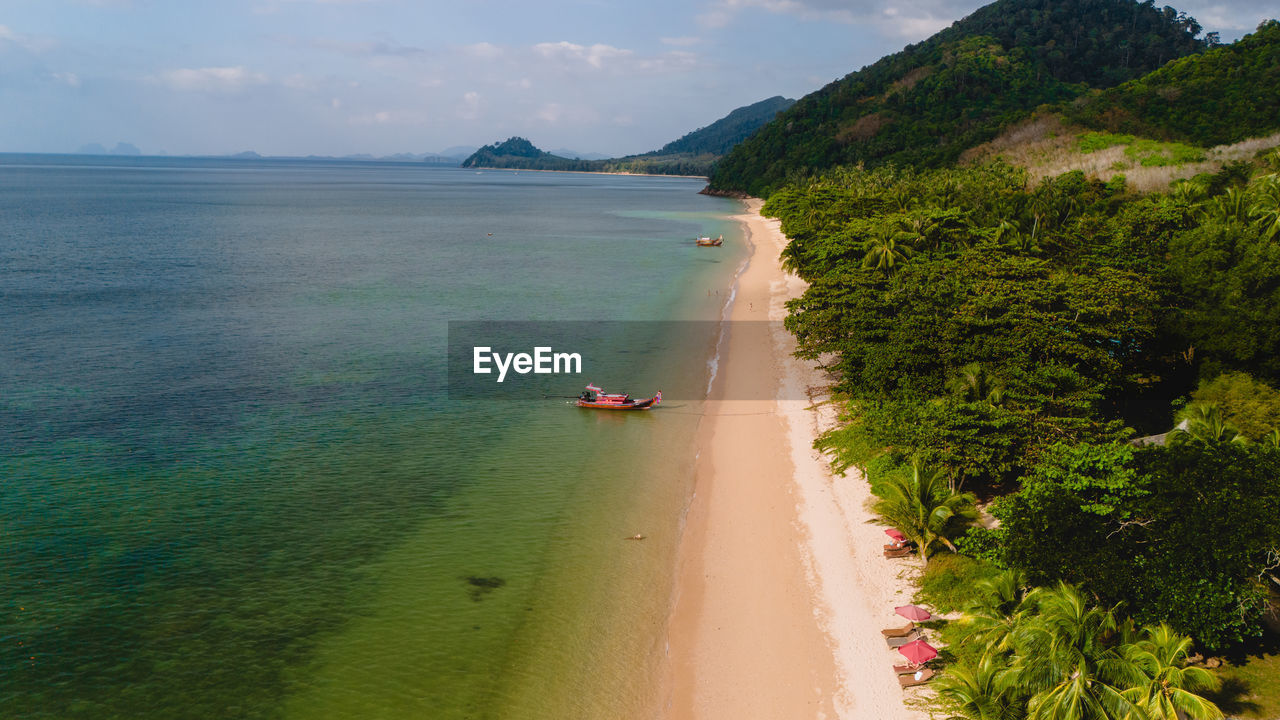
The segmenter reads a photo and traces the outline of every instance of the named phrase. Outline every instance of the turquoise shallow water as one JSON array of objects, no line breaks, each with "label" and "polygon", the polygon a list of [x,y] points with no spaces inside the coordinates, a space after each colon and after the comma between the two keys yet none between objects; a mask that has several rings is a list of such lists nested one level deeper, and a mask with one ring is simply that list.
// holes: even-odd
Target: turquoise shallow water
[{"label": "turquoise shallow water", "polygon": [[[428,169],[403,165],[0,156],[0,578],[0,703],[5,716],[39,718],[620,717],[645,706],[660,648],[670,569],[692,465],[693,402],[638,416],[612,417],[578,411],[560,401],[491,403],[447,397],[443,364],[446,323],[451,320],[689,319],[714,316],[742,250],[707,253],[688,242],[696,234],[738,232],[724,217],[736,204],[696,195],[695,180]],[[639,391],[674,373],[705,373],[706,343],[695,339],[641,362],[618,357],[597,382],[635,381]]]}]

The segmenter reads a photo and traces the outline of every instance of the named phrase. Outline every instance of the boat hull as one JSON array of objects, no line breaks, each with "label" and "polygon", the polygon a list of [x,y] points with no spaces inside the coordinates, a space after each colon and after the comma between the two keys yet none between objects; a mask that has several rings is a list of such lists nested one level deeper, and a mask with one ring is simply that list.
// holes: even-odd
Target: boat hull
[{"label": "boat hull", "polygon": [[583,400],[579,400],[575,403],[579,408],[590,409],[625,411],[646,410],[650,409],[656,405],[657,398],[650,398],[630,403],[608,403],[592,402]]}]

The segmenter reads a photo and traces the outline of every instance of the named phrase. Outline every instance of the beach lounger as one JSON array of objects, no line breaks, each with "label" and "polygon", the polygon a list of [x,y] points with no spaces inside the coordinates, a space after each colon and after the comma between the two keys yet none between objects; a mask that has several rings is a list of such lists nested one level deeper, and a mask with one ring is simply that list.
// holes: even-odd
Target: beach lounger
[{"label": "beach lounger", "polygon": [[897,675],[911,675],[922,669],[923,665],[916,665],[909,663],[898,665],[893,666],[894,673]]},{"label": "beach lounger", "polygon": [[885,550],[883,554],[887,558],[898,558],[905,557],[914,553],[916,549],[909,547],[905,547],[894,550]]},{"label": "beach lounger", "polygon": [[933,678],[934,672],[930,669],[925,668],[922,672],[920,678],[916,679],[914,675],[900,675],[899,680],[900,685],[903,689],[927,683]]},{"label": "beach lounger", "polygon": [[906,635],[895,637],[889,637],[885,638],[889,647],[896,648],[906,644],[922,637],[918,630],[914,630]]},{"label": "beach lounger", "polygon": [[914,543],[908,542],[903,543],[891,543],[883,545],[883,549],[887,551],[892,550],[905,549],[914,549]]},{"label": "beach lounger", "polygon": [[882,634],[886,637],[896,637],[905,636],[915,629],[915,625],[914,622],[908,622],[908,624],[901,628],[891,628],[882,630]]}]

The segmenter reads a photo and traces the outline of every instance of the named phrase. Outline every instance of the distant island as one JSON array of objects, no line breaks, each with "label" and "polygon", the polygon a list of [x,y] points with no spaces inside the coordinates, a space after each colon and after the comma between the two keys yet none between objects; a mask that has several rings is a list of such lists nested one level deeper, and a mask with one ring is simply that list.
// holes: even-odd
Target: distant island
[{"label": "distant island", "polygon": [[466,168],[486,168],[704,176],[709,174],[714,163],[740,143],[794,104],[794,100],[776,96],[735,110],[712,124],[689,133],[657,150],[638,155],[604,159],[571,158],[541,150],[525,138],[517,137],[480,148],[461,164]]}]

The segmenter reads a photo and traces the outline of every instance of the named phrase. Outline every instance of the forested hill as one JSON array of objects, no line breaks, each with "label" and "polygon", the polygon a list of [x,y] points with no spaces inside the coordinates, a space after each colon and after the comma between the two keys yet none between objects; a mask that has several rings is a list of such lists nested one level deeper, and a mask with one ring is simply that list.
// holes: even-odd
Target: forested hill
[{"label": "forested hill", "polygon": [[462,163],[463,168],[493,167],[534,170],[588,171],[601,162],[566,158],[540,150],[525,138],[513,137],[503,142],[485,146],[480,148]]},{"label": "forested hill", "polygon": [[1205,146],[1232,143],[1280,130],[1280,52],[1280,22],[1270,20],[1260,25],[1256,32],[1231,45],[1216,47],[1202,54],[1178,60],[1142,77],[1104,91],[1067,111],[1068,119],[1095,128]]},{"label": "forested hill", "polygon": [[744,140],[761,127],[774,119],[778,114],[794,105],[795,100],[777,96],[735,110],[712,124],[689,133],[657,150],[646,155],[670,155],[685,154],[694,155],[711,154],[719,156],[725,155],[736,145]]},{"label": "forested hill", "polygon": [[639,155],[592,161],[565,158],[542,151],[523,138],[513,137],[502,143],[485,146],[464,161],[462,167],[479,167],[565,171],[620,172],[683,175],[708,175],[715,162],[737,144],[774,118],[782,111],[794,104],[794,100],[776,96],[751,105],[738,108],[716,122],[687,134],[655,151]]},{"label": "forested hill", "polygon": [[1175,10],[1127,0],[997,0],[924,41],[882,59],[807,96],[736,147],[716,165],[709,187],[717,191],[744,191],[763,196],[790,177],[838,165],[894,163],[933,166],[953,162],[964,149],[993,138],[1004,126],[1023,118],[1041,104],[1066,102],[1094,87],[1108,87],[1142,76],[1171,60],[1204,50],[1211,43],[1197,38],[1201,28],[1195,20]]}]

